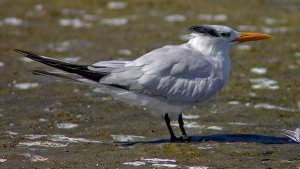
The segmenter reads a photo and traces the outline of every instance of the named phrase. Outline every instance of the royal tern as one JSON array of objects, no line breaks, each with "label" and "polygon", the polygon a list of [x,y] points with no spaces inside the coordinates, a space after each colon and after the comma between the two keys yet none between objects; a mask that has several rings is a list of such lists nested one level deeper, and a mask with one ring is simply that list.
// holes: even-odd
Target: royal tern
[{"label": "royal tern", "polygon": [[[267,34],[247,32],[238,32],[226,26],[216,25],[204,25],[200,26],[192,26],[188,29],[190,36],[188,42],[180,45],[169,45],[154,50],[134,60],[130,61],[113,60],[109,61],[101,61],[91,65],[78,65],[39,55],[19,49],[14,50],[33,60],[34,60],[67,72],[67,74],[47,72],[43,71],[33,71],[35,74],[60,77],[74,80],[94,85],[98,87],[101,86],[102,90],[116,98],[120,97],[128,102],[136,103],[146,107],[153,107],[157,109],[161,109],[165,114],[165,122],[171,136],[171,140],[188,140],[184,127],[182,116],[182,112],[186,106],[204,101],[215,94],[222,89],[229,76],[231,65],[229,55],[229,49],[233,46],[242,42],[259,40],[271,38],[271,36]],[[174,134],[170,124],[170,119],[168,113],[172,112],[179,112],[178,121],[182,134],[178,139]]]}]

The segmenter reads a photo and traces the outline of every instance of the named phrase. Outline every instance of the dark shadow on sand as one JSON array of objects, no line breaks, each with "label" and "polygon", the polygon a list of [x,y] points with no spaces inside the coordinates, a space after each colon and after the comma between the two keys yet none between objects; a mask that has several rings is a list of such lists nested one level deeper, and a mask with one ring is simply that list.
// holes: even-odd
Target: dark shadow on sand
[{"label": "dark shadow on sand", "polygon": [[[292,140],[287,137],[283,137],[269,136],[253,134],[215,134],[211,135],[191,136],[191,140],[188,142],[181,142],[183,143],[192,143],[211,142],[209,141],[216,142],[222,142],[231,143],[238,142],[251,143],[272,144],[296,144]],[[137,144],[152,144],[169,143],[174,142],[169,139],[158,139],[160,140],[147,141],[143,141],[123,142],[113,142],[116,143],[122,144],[125,146],[129,146]],[[179,143],[180,143],[180,141],[175,141]]]}]

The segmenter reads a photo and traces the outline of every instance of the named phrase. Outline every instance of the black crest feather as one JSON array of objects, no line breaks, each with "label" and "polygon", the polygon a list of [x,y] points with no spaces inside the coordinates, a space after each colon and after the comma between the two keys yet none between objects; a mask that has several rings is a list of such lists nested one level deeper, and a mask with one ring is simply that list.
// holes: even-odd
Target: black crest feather
[{"label": "black crest feather", "polygon": [[207,35],[215,37],[220,37],[220,36],[216,30],[208,26],[192,26],[190,27],[189,27],[188,31],[198,33],[205,35]]}]

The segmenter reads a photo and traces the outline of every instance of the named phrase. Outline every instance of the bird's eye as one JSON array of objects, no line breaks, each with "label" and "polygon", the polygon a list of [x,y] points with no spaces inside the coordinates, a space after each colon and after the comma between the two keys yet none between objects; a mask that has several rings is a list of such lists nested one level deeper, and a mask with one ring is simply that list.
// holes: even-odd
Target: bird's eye
[{"label": "bird's eye", "polygon": [[228,32],[224,32],[220,34],[222,35],[221,36],[225,37],[229,37],[230,35],[230,33]]}]

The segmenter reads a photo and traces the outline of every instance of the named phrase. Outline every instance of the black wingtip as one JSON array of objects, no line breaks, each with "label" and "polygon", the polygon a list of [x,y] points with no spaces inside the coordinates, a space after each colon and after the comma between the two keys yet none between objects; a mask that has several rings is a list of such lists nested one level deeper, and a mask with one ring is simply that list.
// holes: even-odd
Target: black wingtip
[{"label": "black wingtip", "polygon": [[25,56],[26,57],[30,58],[37,61],[39,61],[33,58],[40,58],[42,57],[38,55],[30,52],[28,51],[23,50],[19,49],[15,49],[13,50]]},{"label": "black wingtip", "polygon": [[14,51],[20,53],[24,55],[27,55],[31,53],[20,49],[14,49]]},{"label": "black wingtip", "polygon": [[[24,56],[36,61],[47,65],[70,73],[76,74],[91,80],[97,81],[106,75],[107,75],[107,73],[103,73],[90,70],[84,65],[78,65],[62,61],[55,59],[42,56],[26,51],[19,49],[14,49],[14,51],[15,51],[24,55]],[[47,73],[35,72],[38,74],[45,74]]]}]

